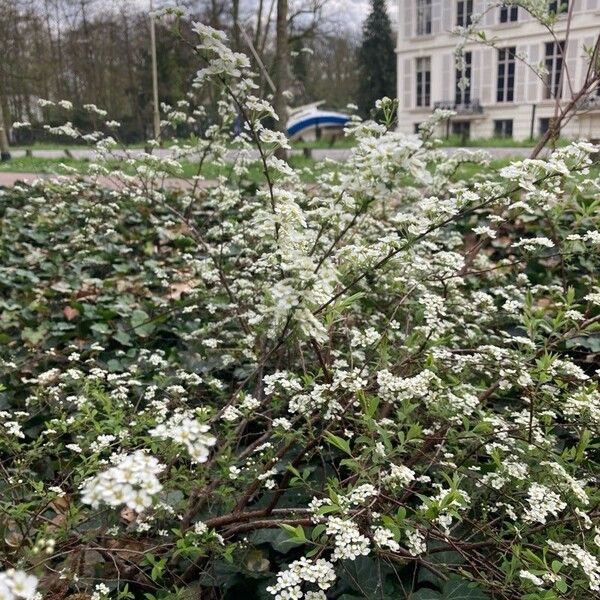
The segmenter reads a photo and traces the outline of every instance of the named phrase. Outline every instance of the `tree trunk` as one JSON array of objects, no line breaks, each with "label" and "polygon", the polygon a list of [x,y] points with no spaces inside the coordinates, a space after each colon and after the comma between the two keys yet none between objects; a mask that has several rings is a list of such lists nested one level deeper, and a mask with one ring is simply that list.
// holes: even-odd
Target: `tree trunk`
[{"label": "tree trunk", "polygon": [[0,98],[0,161],[3,162],[10,160],[11,157],[7,133],[7,126],[5,125],[2,98]]},{"label": "tree trunk", "polygon": [[[286,133],[287,113],[287,108],[284,95],[287,85],[288,63],[288,39],[287,22],[288,0],[277,0],[276,41],[275,82],[276,88],[274,99],[274,109],[279,118],[276,126],[276,130]],[[276,155],[280,158],[285,158],[285,150],[279,149]]]},{"label": "tree trunk", "polygon": [[239,0],[232,0],[232,15],[233,27],[232,38],[233,50],[236,52],[240,52],[241,48],[240,46],[239,17]]},{"label": "tree trunk", "polygon": [[123,9],[122,16],[122,26],[124,37],[126,63],[128,83],[128,88],[126,92],[130,103],[132,119],[135,120],[140,141],[145,140],[144,124],[142,118],[142,110],[138,103],[137,95],[138,83],[134,74],[134,61],[130,37],[129,26],[129,22],[125,11]]},{"label": "tree trunk", "polygon": [[257,18],[255,34],[254,40],[254,44],[255,48],[258,48],[261,34],[262,22],[263,14],[263,0],[259,0],[257,12]]}]

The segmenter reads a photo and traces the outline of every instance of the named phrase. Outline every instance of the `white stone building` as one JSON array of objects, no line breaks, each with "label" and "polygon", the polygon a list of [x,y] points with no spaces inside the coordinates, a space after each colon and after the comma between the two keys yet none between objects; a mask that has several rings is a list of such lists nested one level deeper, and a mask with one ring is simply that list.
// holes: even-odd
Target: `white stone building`
[{"label": "white stone building", "polygon": [[[475,138],[508,137],[518,140],[537,137],[547,129],[554,114],[557,94],[564,103],[581,88],[589,63],[585,57],[586,48],[593,47],[600,32],[600,0],[568,0],[574,3],[570,34],[565,48],[567,19],[564,13],[568,6],[567,0],[559,1],[561,6],[555,27],[555,37],[520,7],[491,7],[491,0],[399,0],[399,18],[397,52],[399,115],[399,129],[411,133],[437,107],[454,109],[457,113],[444,127],[440,134],[453,133]],[[600,86],[581,101],[577,114],[563,129],[563,135],[575,138],[600,139]],[[462,70],[457,71],[454,53],[459,39],[450,32],[458,25],[465,25],[473,14],[482,14],[481,28],[485,31],[488,39],[495,39],[493,48],[472,41],[465,46],[464,75],[471,82],[467,88],[457,85],[463,78]],[[535,65],[543,60],[549,72],[544,81],[518,57],[527,56],[527,63]],[[560,76],[562,59],[566,60],[569,77]],[[556,10],[556,1],[549,0],[549,10]]]}]

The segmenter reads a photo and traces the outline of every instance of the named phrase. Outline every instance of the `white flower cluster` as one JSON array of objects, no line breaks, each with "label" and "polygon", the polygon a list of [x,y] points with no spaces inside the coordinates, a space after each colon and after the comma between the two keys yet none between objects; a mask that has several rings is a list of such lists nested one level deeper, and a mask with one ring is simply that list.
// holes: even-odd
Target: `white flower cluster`
[{"label": "white flower cluster", "polygon": [[340,507],[343,509],[347,509],[354,506],[365,504],[369,499],[377,496],[378,494],[377,490],[372,484],[363,484],[353,489],[350,493],[344,496],[340,495],[338,499]]},{"label": "white flower cluster", "polygon": [[600,591],[600,565],[597,559],[587,551],[576,544],[562,544],[549,539],[547,542],[549,546],[563,561],[565,565],[581,568],[585,574],[589,581],[590,590],[595,591]]},{"label": "white flower cluster", "polygon": [[78,138],[80,135],[79,131],[75,128],[71,122],[66,122],[65,124],[60,126],[52,127],[48,125],[44,125],[44,129],[49,133],[53,135],[64,136],[74,138]]},{"label": "white flower cluster", "polygon": [[129,454],[116,456],[113,461],[114,466],[85,481],[82,487],[82,502],[96,508],[102,503],[112,506],[118,506],[123,504],[137,512],[141,512],[152,505],[152,496],[161,491],[162,487],[157,475],[165,468],[157,459],[140,450]]},{"label": "white flower cluster", "polygon": [[170,439],[177,443],[184,445],[193,461],[199,463],[203,463],[208,460],[209,452],[209,448],[215,445],[217,438],[207,433],[211,430],[208,425],[199,423],[189,412],[175,413],[168,421],[160,424],[149,432],[151,435],[160,439]]},{"label": "white flower cluster", "polygon": [[[276,584],[267,588],[268,592],[274,596],[276,600],[325,600],[324,590],[330,589],[336,578],[333,564],[323,558],[312,561],[303,557],[288,566],[287,570],[278,573]],[[313,584],[320,589],[313,591],[303,591],[302,586],[307,583]]]},{"label": "white flower cluster", "polygon": [[570,475],[561,465],[555,462],[544,461],[540,464],[543,466],[548,466],[561,480],[565,485],[582,504],[585,505],[589,504],[589,497],[584,487],[586,483],[577,480]]},{"label": "white flower cluster", "polygon": [[550,248],[554,247],[554,242],[546,237],[538,237],[534,238],[525,238],[513,243],[512,247],[515,248],[523,247],[526,251],[533,251],[539,248],[543,247]]},{"label": "white flower cluster", "polygon": [[357,329],[352,330],[351,345],[355,348],[366,348],[378,342],[382,336],[374,327],[370,327],[365,330],[361,331]]},{"label": "white flower cluster", "polygon": [[378,526],[373,529],[373,540],[378,547],[382,548],[386,548],[394,552],[400,551],[400,545],[395,539],[393,534],[390,530],[382,526]]},{"label": "white flower cluster", "polygon": [[539,576],[526,570],[522,570],[518,573],[521,578],[531,582],[534,585],[540,587],[555,583],[560,579],[558,575],[554,573],[550,572],[543,573]]},{"label": "white flower cluster", "polygon": [[392,464],[389,471],[383,475],[382,482],[391,486],[408,486],[415,478],[415,472],[407,466]]},{"label": "white flower cluster", "polygon": [[11,569],[0,573],[0,600],[30,599],[35,595],[38,582],[36,577],[21,570]]},{"label": "white flower cluster", "polygon": [[544,484],[534,483],[529,487],[527,500],[529,505],[524,512],[523,519],[527,522],[538,522],[544,524],[546,523],[548,515],[552,515],[556,517],[566,507],[566,503],[562,501],[559,495],[551,490]]},{"label": "white flower cluster", "polygon": [[94,591],[91,596],[91,600],[104,600],[108,598],[110,593],[110,588],[106,585],[104,583],[96,584]]},{"label": "white flower cluster", "polygon": [[409,553],[413,556],[418,556],[424,554],[427,550],[425,538],[419,531],[415,530],[410,530],[406,529],[405,532],[407,539],[407,546]]},{"label": "white flower cluster", "polygon": [[439,378],[430,370],[424,370],[420,373],[412,377],[404,378],[395,376],[387,370],[382,370],[377,373],[377,381],[381,397],[392,402],[398,402],[406,399],[429,398],[433,390],[440,382]]},{"label": "white flower cluster", "polygon": [[205,51],[215,56],[210,58],[208,66],[198,71],[194,80],[194,87],[200,87],[207,78],[216,75],[226,76],[234,78],[239,78],[242,74],[242,70],[247,69],[250,65],[249,59],[243,54],[232,52],[225,43],[226,39],[226,35],[222,32],[196,21],[192,26],[194,32],[197,34],[200,41],[197,48]]},{"label": "white flower cluster", "polygon": [[562,406],[562,412],[568,420],[575,421],[579,421],[583,418],[588,419],[595,428],[600,428],[600,391],[596,390],[589,392],[582,390],[578,390],[577,393],[567,399]]},{"label": "white flower cluster", "polygon": [[338,560],[346,559],[349,560],[354,560],[359,556],[369,555],[370,549],[369,540],[364,536],[360,532],[357,525],[353,521],[344,519],[337,517],[331,517],[327,520],[326,529],[326,533],[333,537],[334,546],[333,559]]}]

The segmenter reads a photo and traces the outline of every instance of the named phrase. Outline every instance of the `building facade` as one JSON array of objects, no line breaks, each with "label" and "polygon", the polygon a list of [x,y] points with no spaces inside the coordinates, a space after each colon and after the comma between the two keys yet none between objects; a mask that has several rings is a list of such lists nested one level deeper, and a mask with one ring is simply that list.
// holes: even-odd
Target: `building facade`
[{"label": "building facade", "polygon": [[[540,136],[551,125],[557,97],[564,103],[580,90],[587,73],[589,62],[586,58],[586,49],[592,49],[600,32],[600,0],[549,0],[549,10],[556,10],[557,3],[561,6],[554,30],[554,36],[523,9],[515,6],[492,7],[490,0],[399,0],[399,18],[397,52],[399,114],[399,129],[407,133],[413,133],[435,108],[453,109],[456,113],[443,127],[439,135],[456,134],[473,138],[508,137],[519,140]],[[564,128],[562,134],[574,138],[600,139],[600,85],[579,102],[576,115]],[[457,26],[467,26],[473,14],[482,14],[481,27],[489,40],[494,40],[494,48],[473,41],[466,44],[462,63],[458,70],[455,53],[459,38],[451,31]],[[541,79],[528,65],[536,65],[543,61],[549,73]],[[565,12],[569,2],[573,3],[573,15],[568,36]]]}]

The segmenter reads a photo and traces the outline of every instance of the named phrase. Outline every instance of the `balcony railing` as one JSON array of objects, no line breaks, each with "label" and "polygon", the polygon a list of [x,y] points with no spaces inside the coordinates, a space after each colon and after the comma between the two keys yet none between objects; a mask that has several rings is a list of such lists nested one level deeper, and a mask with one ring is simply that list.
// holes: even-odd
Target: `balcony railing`
[{"label": "balcony railing", "polygon": [[434,104],[434,109],[451,110],[462,116],[483,114],[483,108],[478,99],[474,99],[466,103],[457,103],[451,100],[447,100],[436,102]]}]

